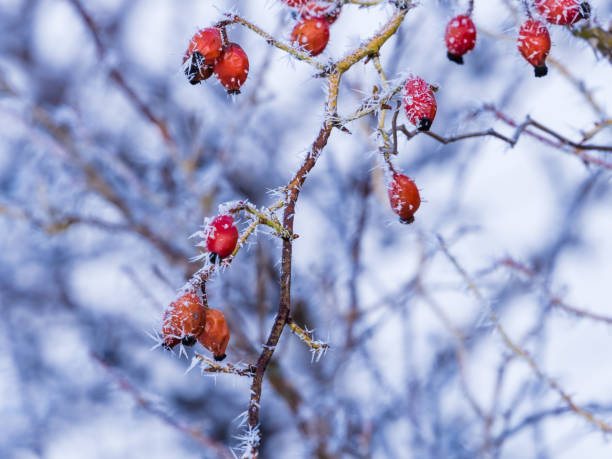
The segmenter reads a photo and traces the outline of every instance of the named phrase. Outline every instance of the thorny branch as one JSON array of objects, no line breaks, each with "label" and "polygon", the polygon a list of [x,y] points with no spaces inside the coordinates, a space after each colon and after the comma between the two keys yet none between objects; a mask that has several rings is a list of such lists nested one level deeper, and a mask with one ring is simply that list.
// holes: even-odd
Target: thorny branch
[{"label": "thorny branch", "polygon": [[[265,39],[267,43],[316,68],[327,80],[327,97],[324,122],[303,163],[284,190],[285,198],[270,207],[259,209],[246,201],[229,210],[233,213],[243,211],[252,221],[242,233],[238,244],[231,256],[217,265],[210,265],[197,272],[190,281],[192,287],[202,287],[215,270],[229,266],[241,248],[260,225],[269,226],[282,240],[281,292],[278,312],[265,345],[255,365],[239,368],[231,364],[222,365],[196,353],[204,372],[231,374],[253,378],[248,416],[248,424],[256,433],[259,426],[260,399],[264,375],[271,366],[271,361],[285,324],[314,351],[323,352],[329,348],[327,344],[313,340],[311,335],[295,323],[291,317],[292,241],[298,236],[293,233],[294,214],[301,189],[327,143],[334,127],[344,129],[345,124],[377,112],[379,117],[378,128],[384,143],[382,151],[391,168],[389,154],[397,154],[397,131],[402,132],[408,140],[421,133],[396,124],[399,111],[395,109],[390,132],[385,130],[386,111],[392,108],[387,104],[403,89],[404,81],[391,87],[380,62],[378,51],[400,26],[412,2],[396,1],[397,8],[391,18],[371,40],[347,56],[326,66],[304,52],[278,40],[251,22],[237,15],[229,15],[216,26],[223,28],[233,24],[242,25]],[[579,141],[574,141],[528,117],[519,124],[489,104],[482,109],[494,113],[497,119],[516,129],[514,135],[509,137],[493,129],[447,137],[431,132],[424,133],[441,143],[446,144],[479,137],[494,137],[514,147],[523,133],[551,146],[563,149],[571,148],[573,153],[586,163],[612,170],[612,164],[584,153],[588,151],[612,152],[612,146],[585,144],[602,129],[611,125],[611,120],[603,120]],[[383,92],[377,91],[349,116],[342,118],[337,113],[339,85],[343,74],[359,61],[371,59],[381,79]],[[498,318],[467,273],[449,251],[444,240],[440,239],[441,249],[461,275],[479,301],[486,307],[505,343],[515,355],[527,362],[534,372],[561,396],[571,410],[606,432],[612,432],[611,427],[591,414],[587,409],[576,405],[571,397],[553,380],[540,370],[533,358],[523,349],[513,342],[502,327]],[[89,179],[106,198],[122,210],[130,225],[116,227],[134,230],[156,245],[171,259],[184,258],[182,254],[173,253],[173,248],[164,246],[162,240],[150,231],[146,225],[133,222],[121,197],[115,195],[112,188],[96,175],[95,170],[84,163],[83,168]],[[110,70],[110,76],[144,117],[157,127],[172,153],[177,149],[165,120],[156,116],[128,84],[117,68]],[[175,427],[190,434],[204,445],[218,450],[221,455],[229,454],[222,446],[160,413],[138,394],[130,384],[123,382],[122,387],[132,394],[139,404]],[[453,326],[431,297],[419,290],[434,312],[457,339],[459,345],[457,358],[461,373],[465,353],[465,337],[460,330]],[[99,57],[103,59],[107,52],[100,31],[79,0],[71,0],[92,34]],[[598,28],[573,31],[576,35],[586,38],[610,59],[609,33]],[[67,216],[50,225],[40,222],[40,226],[51,232],[62,231],[75,223],[80,223],[104,226],[104,221]],[[551,297],[551,306],[559,307],[569,313],[612,324],[612,319],[568,306],[556,297]],[[485,418],[484,410],[475,402],[462,373],[461,381],[468,400],[479,417]],[[384,0],[342,0],[338,3],[352,4],[365,7],[383,4]],[[282,223],[274,213],[284,207]],[[258,454],[258,443],[254,443],[251,453],[255,458]],[[0,207],[0,212],[23,216],[16,212]],[[527,268],[515,266],[508,262],[506,266],[526,272]],[[474,2],[469,1],[468,13],[472,13]],[[106,367],[107,363],[97,358]]]},{"label": "thorny branch", "polygon": [[[585,164],[592,164],[607,169],[612,169],[612,163],[595,157],[583,152],[588,151],[612,152],[612,146],[587,144],[573,141],[527,116],[523,122],[518,123],[499,111],[491,105],[485,105],[482,110],[493,112],[497,119],[502,121],[515,129],[513,136],[509,137],[491,128],[486,130],[462,134],[449,137],[445,137],[436,133],[431,131],[423,132],[416,130],[409,130],[405,125],[401,125],[394,128],[391,134],[395,135],[396,130],[403,133],[408,140],[420,134],[426,135],[434,139],[443,144],[448,144],[472,138],[487,137],[494,137],[506,143],[512,147],[516,145],[523,133],[537,139],[542,142],[557,148],[568,147],[572,147],[571,154],[580,158]],[[531,126],[551,137],[546,137],[528,128]]]},{"label": "thorny branch", "polygon": [[328,344],[317,340],[313,340],[312,332],[304,329],[297,325],[293,319],[289,316],[287,323],[293,333],[300,338],[303,342],[307,344],[313,352],[313,359],[318,360],[329,348]]},{"label": "thorny branch", "polygon": [[92,352],[91,357],[100,364],[117,383],[121,389],[132,396],[137,405],[160,419],[166,424],[181,432],[190,436],[204,447],[214,451],[220,457],[230,458],[235,457],[227,447],[211,438],[199,430],[183,423],[154,405],[151,401],[146,399],[130,381],[122,375],[118,373],[116,369],[102,357]]},{"label": "thorny branch", "polygon": [[439,235],[438,238],[442,251],[461,276],[480,304],[487,312],[490,319],[505,344],[511,352],[521,359],[526,362],[539,379],[543,381],[564,400],[570,409],[601,430],[606,433],[612,433],[612,426],[601,420],[585,409],[576,404],[571,396],[553,379],[541,370],[529,353],[514,342],[502,326],[497,314],[490,304],[481,293],[475,283],[467,272],[454,256],[450,252],[443,238]]},{"label": "thorny branch", "polygon": [[223,28],[232,24],[236,24],[244,26],[264,38],[268,44],[277,48],[291,55],[299,60],[303,61],[315,67],[322,72],[328,72],[328,67],[320,63],[306,52],[296,49],[290,44],[281,42],[277,40],[271,35],[247,20],[235,14],[228,14],[226,19],[221,21],[216,24],[216,27]]},{"label": "thorny branch", "polygon": [[[302,185],[306,180],[308,174],[315,165],[320,153],[326,145],[333,129],[337,124],[333,117],[337,110],[338,90],[342,74],[358,62],[368,56],[377,53],[381,47],[395,32],[402,22],[409,8],[404,7],[397,9],[390,19],[373,38],[369,40],[359,49],[332,65],[328,78],[328,94],[325,110],[325,120],[302,165],[288,185],[285,190],[285,204],[283,220],[283,226],[292,234],[293,229],[295,209]],[[248,414],[248,421],[251,429],[256,430],[259,424],[260,400],[264,374],[289,317],[291,300],[292,241],[288,240],[283,241],[281,268],[281,297],[278,312],[270,334],[257,362],[257,369],[251,388],[251,398]],[[257,458],[259,442],[252,445],[251,455]]]},{"label": "thorny branch", "polygon": [[201,370],[205,373],[216,373],[231,374],[241,376],[252,377],[256,369],[251,365],[249,365],[244,368],[238,368],[234,365],[230,363],[222,364],[200,354],[196,353],[194,359],[201,361]]},{"label": "thorny branch", "polygon": [[[129,85],[120,71],[117,67],[110,68],[110,76],[124,93],[128,99],[144,117],[157,127],[164,141],[167,145],[171,154],[176,158],[178,154],[178,148],[176,142],[171,134],[166,121],[154,114],[152,110]],[[98,56],[102,60],[106,57],[107,51],[100,30],[91,16],[84,7],[80,0],[70,0],[88,28],[94,39]]]},{"label": "thorny branch", "polygon": [[[550,290],[544,283],[540,283],[542,289],[549,299],[550,306],[566,312],[576,317],[584,318],[612,325],[612,317],[607,316],[595,313],[569,305],[558,296],[553,294]],[[529,267],[509,257],[504,259],[498,264],[516,271],[526,276],[533,281],[537,280],[536,273]]]}]

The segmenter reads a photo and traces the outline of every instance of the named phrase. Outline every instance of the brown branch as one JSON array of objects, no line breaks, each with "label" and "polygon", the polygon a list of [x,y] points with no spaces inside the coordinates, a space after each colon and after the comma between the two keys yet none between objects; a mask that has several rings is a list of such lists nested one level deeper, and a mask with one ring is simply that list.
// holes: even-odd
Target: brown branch
[{"label": "brown branch", "polygon": [[[403,20],[411,2],[401,1],[397,10],[377,34],[356,51],[332,65],[332,70],[327,74],[328,80],[328,95],[325,107],[325,119],[321,128],[307,155],[298,171],[285,189],[285,207],[283,217],[283,225],[289,233],[293,233],[295,209],[301,189],[309,173],[315,165],[321,152],[326,145],[334,127],[339,127],[336,118],[338,91],[342,74],[358,62],[368,56],[377,53],[383,44],[396,32]],[[292,241],[285,238],[283,242],[281,266],[281,287],[279,309],[271,331],[257,362],[257,370],[251,388],[251,397],[248,413],[248,422],[250,430],[258,433],[261,394],[264,375],[289,317],[291,301],[292,247]],[[259,441],[252,446],[251,456],[258,457]]]},{"label": "brown branch", "polygon": [[576,36],[585,40],[595,49],[602,53],[612,64],[612,28],[607,31],[600,27],[593,26],[586,26],[579,29],[573,29],[572,33]]},{"label": "brown branch", "polygon": [[308,53],[294,48],[293,45],[276,40],[274,37],[246,19],[234,14],[227,14],[225,19],[218,22],[215,26],[222,29],[229,25],[234,24],[242,25],[264,38],[268,44],[277,48],[291,55],[299,60],[303,61],[312,65],[322,72],[328,72],[328,67],[320,63]]},{"label": "brown branch", "polygon": [[[492,111],[498,119],[515,128],[515,131],[512,137],[506,136],[492,128],[485,130],[448,137],[443,136],[431,131],[423,132],[415,130],[413,131],[408,130],[405,125],[395,126],[394,129],[403,133],[408,140],[420,134],[426,135],[434,139],[443,144],[448,144],[472,138],[487,137],[494,137],[506,143],[512,147],[515,146],[523,133],[551,146],[561,149],[565,146],[574,148],[571,153],[580,158],[585,164],[592,164],[607,169],[612,169],[612,163],[592,156],[584,152],[585,150],[605,152],[612,152],[612,146],[602,145],[583,144],[579,142],[575,142],[571,140],[527,116],[524,121],[520,124],[505,115],[490,105],[485,105],[483,110]],[[527,129],[531,126],[554,138],[554,140],[537,133],[533,130]]]},{"label": "brown branch", "polygon": [[[577,308],[566,303],[560,298],[552,294],[552,292],[545,285],[541,285],[544,292],[549,298],[549,305],[562,310],[574,316],[605,323],[605,324],[612,325],[612,317],[606,316]],[[530,280],[535,281],[536,279],[536,274],[533,270],[521,263],[511,258],[506,258],[500,262],[500,264],[511,269],[518,271],[527,276]]]},{"label": "brown branch", "polygon": [[122,375],[108,362],[103,358],[97,354],[92,352],[91,356],[96,361],[109,373],[117,383],[121,389],[131,395],[137,404],[139,406],[160,419],[168,425],[181,432],[190,436],[200,444],[205,447],[215,451],[216,454],[221,457],[232,458],[234,457],[231,451],[222,444],[211,438],[201,431],[186,424],[158,408],[149,400],[143,397],[141,393],[132,384],[127,378]]},{"label": "brown branch", "polygon": [[239,368],[230,363],[222,364],[212,360],[207,357],[197,353],[193,357],[201,362],[201,371],[207,373],[216,373],[229,374],[248,377],[252,377],[255,372],[255,368],[252,364],[244,368]]},{"label": "brown branch", "polygon": [[[165,120],[155,115],[151,109],[136,93],[128,84],[118,68],[112,68],[110,71],[110,76],[124,93],[129,101],[134,105],[136,109],[158,129],[163,139],[170,151],[175,157],[178,153],[178,148],[176,142],[172,136]],[[102,39],[102,35],[98,27],[92,17],[83,6],[80,0],[70,0],[89,30],[94,40],[98,56],[100,60],[104,59],[108,52]]]},{"label": "brown branch", "polygon": [[535,361],[527,351],[517,345],[510,337],[501,324],[500,320],[488,301],[484,297],[472,279],[467,272],[454,256],[450,252],[443,238],[438,234],[438,238],[442,251],[461,276],[480,304],[487,312],[490,319],[494,325],[496,330],[500,335],[504,343],[512,353],[527,363],[536,376],[545,383],[562,398],[569,408],[587,421],[606,433],[612,433],[612,426],[595,416],[585,409],[576,404],[571,396],[553,379],[541,370]]},{"label": "brown branch", "polygon": [[313,359],[319,360],[320,357],[326,353],[330,346],[326,343],[313,339],[312,332],[306,329],[301,328],[290,316],[287,320],[287,323],[293,333],[301,339],[310,349],[313,353]]}]

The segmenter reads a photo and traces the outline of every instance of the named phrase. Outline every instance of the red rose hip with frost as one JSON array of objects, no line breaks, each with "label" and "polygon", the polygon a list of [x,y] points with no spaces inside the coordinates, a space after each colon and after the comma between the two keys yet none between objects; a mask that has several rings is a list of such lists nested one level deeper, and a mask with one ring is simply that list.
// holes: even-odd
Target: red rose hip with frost
[{"label": "red rose hip with frost", "polygon": [[298,46],[306,50],[310,55],[315,56],[321,53],[325,48],[329,40],[329,25],[325,19],[310,17],[312,18],[304,19],[297,23],[292,31],[291,40],[295,46]]},{"label": "red rose hip with frost", "polygon": [[420,206],[421,201],[419,191],[412,179],[402,174],[394,173],[388,188],[389,197],[392,210],[400,217],[400,221],[408,224],[414,222],[414,214]]},{"label": "red rose hip with frost", "polygon": [[546,75],[548,71],[546,64],[546,59],[551,47],[551,42],[548,30],[542,22],[532,19],[528,19],[520,28],[517,42],[519,51],[524,58],[533,66],[536,77],[542,77]]},{"label": "red rose hip with frost", "polygon": [[299,7],[305,4],[308,0],[281,0],[289,6],[294,7]]},{"label": "red rose hip with frost", "polygon": [[339,17],[341,10],[340,5],[317,0],[311,0],[306,2],[304,6],[300,8],[300,16],[302,19],[317,18],[325,19],[329,25],[333,24]]},{"label": "red rose hip with frost", "polygon": [[235,43],[229,43],[223,47],[221,54],[213,66],[214,73],[229,94],[239,94],[241,86],[243,85],[247,78],[249,70],[249,63],[247,55],[241,47]]},{"label": "red rose hip with frost", "polygon": [[190,83],[195,84],[205,80],[212,74],[212,67],[216,60],[221,55],[222,47],[222,38],[219,29],[215,28],[207,28],[199,31],[193,36],[183,59],[183,64],[186,64],[185,73]]},{"label": "red rose hip with frost", "polygon": [[205,330],[206,318],[206,310],[199,296],[192,292],[188,292],[170,304],[164,314],[162,327],[163,343],[164,347],[171,349],[182,341],[184,345],[193,345],[200,334]]},{"label": "red rose hip with frost", "polygon": [[419,77],[413,76],[407,80],[404,89],[404,94],[403,101],[406,114],[409,121],[421,131],[428,131],[433,123],[437,109],[437,103],[432,89],[429,84]]},{"label": "red rose hip with frost", "polygon": [[447,56],[449,60],[459,64],[463,64],[463,55],[475,48],[477,34],[475,25],[470,17],[466,15],[459,15],[449,21],[446,29],[445,38],[447,49]]},{"label": "red rose hip with frost", "polygon": [[230,338],[230,335],[228,326],[224,316],[221,311],[213,309],[208,309],[206,317],[206,322],[204,331],[198,338],[199,343],[213,353],[214,358],[218,361],[223,360],[226,356],[225,352]]},{"label": "red rose hip with frost", "polygon": [[215,218],[210,224],[207,229],[206,246],[207,250],[211,253],[211,261],[215,261],[217,257],[223,259],[230,255],[235,249],[239,235],[232,215],[222,215]]},{"label": "red rose hip with frost", "polygon": [[535,0],[535,7],[538,12],[547,22],[558,25],[570,25],[575,23],[582,19],[588,19],[591,12],[590,4],[586,1],[574,0]]}]

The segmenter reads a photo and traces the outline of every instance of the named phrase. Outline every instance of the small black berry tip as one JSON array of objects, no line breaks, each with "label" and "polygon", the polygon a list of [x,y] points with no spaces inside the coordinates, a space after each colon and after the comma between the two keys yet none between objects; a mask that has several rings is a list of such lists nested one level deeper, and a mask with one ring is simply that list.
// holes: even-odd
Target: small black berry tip
[{"label": "small black berry tip", "polygon": [[195,336],[191,335],[189,335],[182,338],[182,344],[189,347],[195,345],[196,341],[197,341]]},{"label": "small black berry tip", "polygon": [[587,2],[582,2],[579,7],[581,16],[584,19],[588,19],[591,15],[591,8],[589,3]]},{"label": "small black berry tip", "polygon": [[430,128],[432,124],[432,120],[426,117],[422,117],[419,121],[417,128],[420,131],[429,131]]},{"label": "small black berry tip", "polygon": [[464,63],[463,57],[460,55],[453,54],[449,52],[448,51],[447,56],[449,60],[456,63],[460,65],[463,65]]},{"label": "small black berry tip", "polygon": [[546,64],[541,66],[538,66],[534,67],[535,78],[536,77],[543,77],[547,75],[548,71]]},{"label": "small black berry tip", "polygon": [[168,344],[164,342],[162,345],[162,348],[168,351],[171,351],[172,348]]},{"label": "small black berry tip", "polygon": [[402,219],[401,216],[399,220],[400,222],[401,223],[406,225],[411,224],[412,224],[415,220],[414,216],[411,216],[406,219]]},{"label": "small black berry tip", "polygon": [[187,77],[190,84],[194,85],[201,82],[209,77],[211,72],[207,72],[207,70],[211,70],[205,64],[205,60],[203,55],[196,50],[193,54],[188,57],[189,64],[185,67],[184,73]]},{"label": "small black berry tip", "polygon": [[210,263],[215,264],[216,264],[219,257],[216,253],[212,252],[210,252],[209,257]]},{"label": "small black berry tip", "polygon": [[226,354],[223,354],[219,355],[214,355],[214,360],[217,361],[221,361],[225,359],[226,358]]},{"label": "small black berry tip", "polygon": [[240,90],[238,89],[228,89],[227,92],[230,95],[236,95],[240,94]]}]

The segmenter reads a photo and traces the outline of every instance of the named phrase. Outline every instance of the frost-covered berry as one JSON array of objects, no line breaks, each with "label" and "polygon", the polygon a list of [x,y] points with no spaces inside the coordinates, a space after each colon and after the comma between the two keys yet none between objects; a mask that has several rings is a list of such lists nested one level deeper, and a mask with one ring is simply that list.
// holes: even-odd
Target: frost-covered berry
[{"label": "frost-covered berry", "polygon": [[433,123],[436,114],[437,108],[436,100],[433,92],[429,84],[419,77],[413,76],[407,80],[404,89],[403,101],[406,114],[409,121],[421,131],[428,131]]},{"label": "frost-covered berry", "polygon": [[221,54],[214,65],[213,71],[216,76],[229,94],[239,94],[241,86],[243,85],[247,78],[249,70],[249,63],[247,55],[241,47],[235,43],[229,43],[223,47]]},{"label": "frost-covered berry", "polygon": [[539,14],[549,23],[560,25],[570,25],[575,23],[582,19],[588,19],[591,12],[590,3],[577,0],[535,0],[535,7]]},{"label": "frost-covered berry", "polygon": [[185,66],[185,73],[190,83],[195,84],[205,80],[212,74],[212,67],[222,51],[222,39],[219,29],[215,28],[207,28],[199,31],[193,36],[186,52],[183,58],[183,63]]},{"label": "frost-covered berry", "polygon": [[414,222],[414,214],[420,206],[421,201],[419,191],[414,181],[406,175],[394,173],[388,188],[389,197],[392,210],[400,217],[400,222],[408,224]]},{"label": "frost-covered berry", "polygon": [[222,259],[230,255],[234,250],[236,246],[239,234],[235,224],[234,218],[230,215],[222,215],[215,218],[210,224],[207,229],[206,236],[206,248],[211,254],[213,260],[217,256]]},{"label": "frost-covered berry", "polygon": [[307,19],[304,19],[297,23],[293,29],[291,35],[291,39],[294,45],[303,49],[313,56],[320,54],[325,48],[329,40],[329,26],[326,20],[320,18],[312,17]]},{"label": "frost-covered berry", "polygon": [[164,347],[170,349],[181,342],[187,346],[195,344],[195,341],[205,329],[206,319],[206,310],[199,296],[192,292],[188,292],[170,304],[163,317],[162,331]]},{"label": "frost-covered berry", "polygon": [[532,19],[528,19],[520,28],[517,42],[519,51],[524,58],[533,66],[536,77],[542,77],[546,75],[548,71],[546,64],[546,59],[551,47],[551,42],[548,30],[542,22]]},{"label": "frost-covered berry", "polygon": [[308,0],[281,0],[289,6],[294,7],[299,7],[304,5]]},{"label": "frost-covered berry", "polygon": [[333,24],[339,17],[341,10],[340,4],[334,3],[330,3],[318,0],[308,0],[300,9],[300,17],[303,19],[308,19],[314,17],[324,19],[328,22],[329,25]]},{"label": "frost-covered berry", "polygon": [[476,33],[476,28],[470,16],[464,15],[459,15],[449,21],[446,29],[445,38],[447,49],[447,56],[449,60],[459,64],[463,64],[463,55],[475,48],[477,34]]},{"label": "frost-covered berry", "polygon": [[199,335],[198,340],[200,344],[213,353],[215,360],[219,361],[223,360],[226,356],[225,352],[230,338],[230,333],[224,316],[221,311],[213,309],[208,309],[206,319],[205,329],[203,333]]}]

